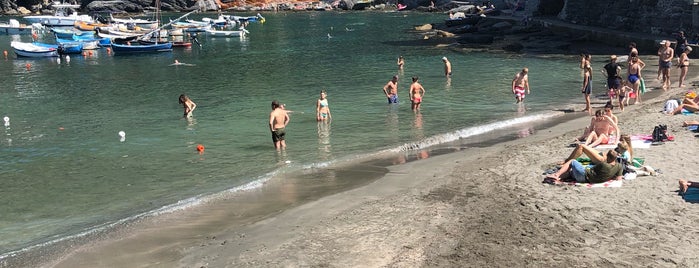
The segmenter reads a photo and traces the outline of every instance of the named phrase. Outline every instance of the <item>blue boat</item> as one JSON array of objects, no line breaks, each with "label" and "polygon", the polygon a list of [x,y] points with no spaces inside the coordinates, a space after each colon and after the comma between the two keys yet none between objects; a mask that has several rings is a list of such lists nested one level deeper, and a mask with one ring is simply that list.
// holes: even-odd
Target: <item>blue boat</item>
[{"label": "blue boat", "polygon": [[78,54],[82,53],[83,48],[83,44],[79,42],[60,43],[58,44],[50,44],[44,43],[34,42],[31,44],[33,44],[40,47],[53,48],[57,50],[59,54]]},{"label": "blue boat", "polygon": [[165,43],[147,44],[148,45],[140,44],[120,44],[112,43],[112,50],[115,54],[125,54],[144,53],[165,52],[172,51],[172,44],[170,41]]},{"label": "blue boat", "polygon": [[14,41],[12,41],[11,46],[14,50],[15,54],[20,57],[57,57],[58,55],[57,49],[53,48],[38,46],[34,44]]}]

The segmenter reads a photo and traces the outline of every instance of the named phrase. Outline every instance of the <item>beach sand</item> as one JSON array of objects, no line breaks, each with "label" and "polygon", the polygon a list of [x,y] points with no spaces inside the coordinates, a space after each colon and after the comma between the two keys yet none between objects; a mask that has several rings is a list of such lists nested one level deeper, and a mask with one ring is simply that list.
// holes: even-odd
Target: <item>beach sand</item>
[{"label": "beach sand", "polygon": [[[699,222],[699,205],[685,202],[677,191],[679,178],[696,179],[696,153],[699,147],[697,134],[681,126],[684,120],[699,119],[699,115],[665,115],[660,113],[667,97],[681,95],[686,89],[675,88],[655,98],[630,107],[621,113],[615,108],[623,134],[650,134],[657,124],[666,124],[675,141],[634,151],[635,156],[644,158],[646,164],[661,170],[662,174],[625,181],[621,188],[590,188],[542,184],[543,172],[565,158],[573,148],[567,147],[590,121],[586,116],[539,131],[527,137],[484,148],[471,148],[394,166],[348,170],[360,179],[378,174],[383,178],[368,180],[365,186],[316,199],[290,198],[285,202],[285,193],[293,195],[293,182],[268,191],[278,191],[281,202],[267,202],[254,196],[267,196],[255,190],[245,196],[205,204],[195,209],[175,212],[138,223],[118,233],[109,235],[102,241],[71,249],[58,259],[42,265],[54,267],[396,267],[571,267],[607,266],[698,267],[699,259],[692,254],[699,251],[698,235],[692,224]],[[655,80],[656,60],[651,59],[645,77],[649,86],[656,87],[660,84]],[[272,213],[251,217],[248,213],[258,209],[264,205]],[[689,85],[699,79],[698,67],[690,67]],[[278,204],[292,205],[290,210]],[[675,82],[678,71],[673,68]]]}]

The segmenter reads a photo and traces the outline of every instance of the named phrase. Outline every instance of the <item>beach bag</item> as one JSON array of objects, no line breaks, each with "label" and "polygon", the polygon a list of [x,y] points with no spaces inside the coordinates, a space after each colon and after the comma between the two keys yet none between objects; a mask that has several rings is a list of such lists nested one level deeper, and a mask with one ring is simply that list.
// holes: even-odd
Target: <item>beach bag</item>
[{"label": "beach bag", "polygon": [[655,126],[652,135],[652,141],[655,142],[663,142],[668,140],[667,130],[667,126],[665,125],[657,125],[659,126]]}]

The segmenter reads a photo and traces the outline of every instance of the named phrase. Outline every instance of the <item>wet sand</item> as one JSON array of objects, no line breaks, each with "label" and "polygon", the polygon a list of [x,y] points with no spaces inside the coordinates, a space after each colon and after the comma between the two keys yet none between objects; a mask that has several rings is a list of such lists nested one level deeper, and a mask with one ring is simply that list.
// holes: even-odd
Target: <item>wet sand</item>
[{"label": "wet sand", "polygon": [[[562,123],[529,136],[487,147],[473,147],[385,168],[369,163],[362,167],[323,173],[308,179],[330,188],[299,190],[293,180],[215,201],[189,210],[170,213],[138,222],[99,241],[67,250],[61,257],[42,265],[52,267],[298,267],[305,266],[360,267],[396,266],[403,267],[429,266],[490,267],[515,266],[557,267],[572,266],[620,266],[699,267],[699,258],[693,256],[699,248],[696,242],[697,234],[692,225],[699,220],[699,207],[683,201],[677,192],[679,178],[695,179],[696,152],[699,146],[696,134],[681,127],[682,121],[699,119],[697,115],[664,115],[659,112],[668,97],[680,96],[684,90],[675,88],[666,93],[656,88],[657,97],[649,100],[646,95],[642,105],[633,105],[618,115],[622,133],[650,134],[656,124],[666,124],[675,141],[634,151],[635,156],[645,158],[646,164],[661,170],[662,174],[624,182],[621,188],[588,188],[542,184],[543,172],[568,155],[572,148],[567,147],[589,122],[587,115]],[[334,193],[332,177],[349,176],[365,181],[364,186]],[[654,72],[657,66],[651,58],[644,76],[649,86],[658,87]],[[699,69],[691,67],[687,85],[699,80]],[[318,198],[321,191],[332,195]],[[675,82],[679,70],[672,69]]]}]

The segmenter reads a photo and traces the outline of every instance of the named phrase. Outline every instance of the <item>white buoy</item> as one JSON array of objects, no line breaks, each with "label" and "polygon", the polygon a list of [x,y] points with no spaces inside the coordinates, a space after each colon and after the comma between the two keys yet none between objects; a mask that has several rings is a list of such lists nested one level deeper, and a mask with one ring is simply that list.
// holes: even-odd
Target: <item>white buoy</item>
[{"label": "white buoy", "polygon": [[61,62],[61,59],[59,58],[57,58],[57,62],[60,66]]},{"label": "white buoy", "polygon": [[70,62],[70,56],[68,55],[66,55],[66,62]]},{"label": "white buoy", "polygon": [[120,142],[124,142],[125,140],[125,135],[126,135],[124,131],[119,131],[118,134],[120,137]]},{"label": "white buoy", "polygon": [[3,118],[4,122],[4,126],[9,127],[10,125],[10,118],[6,116]]}]

